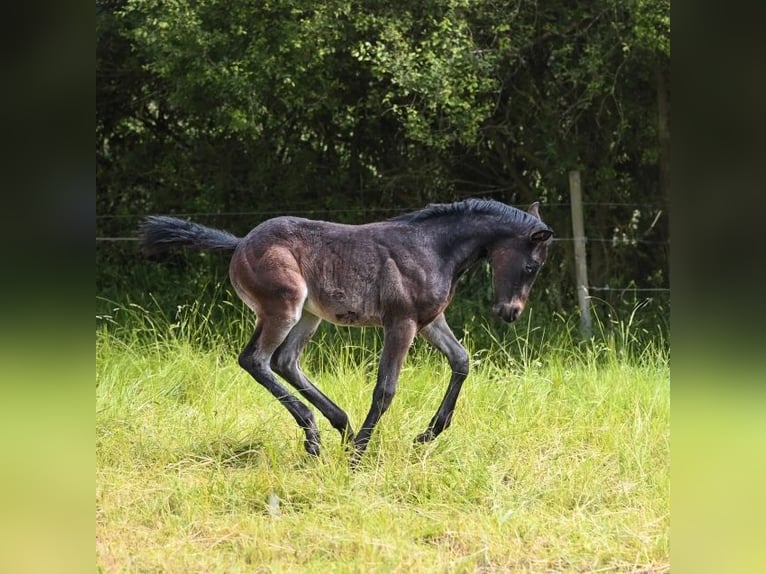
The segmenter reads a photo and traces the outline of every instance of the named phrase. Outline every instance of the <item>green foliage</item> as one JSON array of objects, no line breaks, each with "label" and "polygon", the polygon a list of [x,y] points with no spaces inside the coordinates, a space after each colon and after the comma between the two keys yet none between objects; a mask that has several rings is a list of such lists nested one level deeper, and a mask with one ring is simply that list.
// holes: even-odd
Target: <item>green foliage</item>
[{"label": "green foliage", "polygon": [[636,44],[640,47],[659,58],[670,58],[670,0],[638,0],[636,4],[635,15],[636,22],[635,27]]},{"label": "green foliage", "polygon": [[[472,355],[473,370],[451,428],[436,443],[417,450],[410,440],[425,427],[443,394],[449,369],[435,351],[418,342],[404,369],[397,400],[382,422],[359,473],[350,473],[336,434],[321,420],[325,449],[319,461],[306,461],[298,430],[281,407],[238,368],[235,357],[252,331],[253,317],[227,286],[225,256],[182,254],[158,263],[144,261],[134,242],[96,244],[97,338],[97,561],[105,571],[252,571],[262,566],[277,571],[666,571],[668,562],[668,300],[608,292],[595,301],[596,337],[583,342],[576,331],[571,243],[556,242],[521,322],[510,327],[489,321],[489,269],[482,267],[463,279],[447,318]],[[519,206],[542,200],[544,218],[561,238],[570,236],[567,171],[582,170],[588,236],[589,278],[594,285],[663,287],[668,285],[669,188],[662,175],[669,158],[662,136],[662,94],[669,90],[670,24],[668,0],[519,3],[462,0],[384,1],[127,0],[120,9],[97,11],[97,88],[96,119],[97,235],[130,238],[146,213],[188,214],[199,222],[243,234],[266,217],[287,212],[354,223],[373,220],[431,202],[486,195]],[[303,363],[320,386],[360,421],[368,407],[380,343],[379,331],[326,327],[319,332]]]},{"label": "green foliage", "polygon": [[[490,196],[519,206],[542,200],[544,217],[561,238],[570,236],[567,171],[580,168],[584,182],[586,234],[599,240],[589,243],[589,277],[594,285],[664,287],[668,285],[669,136],[658,125],[661,95],[669,89],[670,27],[668,0],[599,0],[585,4],[450,1],[357,3],[349,0],[268,2],[248,0],[128,0],[120,10],[100,12],[97,19],[97,234],[115,237],[131,237],[145,213],[189,214],[202,223],[244,233],[268,216],[288,212],[355,223],[377,219],[402,209],[469,196]],[[97,293],[115,299],[128,290],[133,299],[162,282],[157,271],[148,270],[132,246],[102,244],[97,247]],[[549,307],[564,313],[574,307],[571,245],[559,243],[540,282]],[[188,270],[175,284],[197,286],[206,271],[222,272],[207,263]],[[622,307],[621,297],[605,294],[607,305]]]},{"label": "green foliage", "polygon": [[455,144],[471,146],[476,142],[482,125],[491,114],[493,106],[493,96],[498,90],[497,80],[492,76],[493,58],[474,40],[469,21],[465,17],[465,6],[454,3],[436,3],[438,9],[428,16],[416,17],[410,9],[396,10],[368,17],[366,27],[370,38],[354,49],[351,54],[370,67],[376,80],[388,87],[380,102],[403,125],[407,136],[413,140],[444,152]]}]

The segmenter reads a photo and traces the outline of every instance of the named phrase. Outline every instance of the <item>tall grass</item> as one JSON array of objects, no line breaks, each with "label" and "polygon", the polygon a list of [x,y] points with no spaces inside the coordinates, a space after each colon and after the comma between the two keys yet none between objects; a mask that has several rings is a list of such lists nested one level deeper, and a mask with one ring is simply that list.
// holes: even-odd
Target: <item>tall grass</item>
[{"label": "tall grass", "polygon": [[[236,355],[254,327],[250,314],[234,303],[194,304],[167,314],[145,306],[115,305],[97,319],[96,455],[97,563],[104,572],[657,572],[668,570],[669,362],[666,341],[635,332],[641,309],[632,317],[599,322],[596,337],[581,341],[572,320],[562,316],[543,328],[530,315],[505,338],[497,337],[493,328],[476,324],[463,337],[472,357],[472,371],[461,396],[452,426],[430,445],[414,445],[412,439],[425,428],[443,395],[450,372],[445,360],[427,345],[416,343],[404,367],[394,404],[381,421],[360,467],[352,472],[337,432],[319,415],[324,450],[317,460],[303,453],[301,433],[284,409],[237,366]],[[346,411],[357,427],[369,406],[381,339],[377,330],[328,329],[321,331],[305,355],[304,366],[313,380]]]}]

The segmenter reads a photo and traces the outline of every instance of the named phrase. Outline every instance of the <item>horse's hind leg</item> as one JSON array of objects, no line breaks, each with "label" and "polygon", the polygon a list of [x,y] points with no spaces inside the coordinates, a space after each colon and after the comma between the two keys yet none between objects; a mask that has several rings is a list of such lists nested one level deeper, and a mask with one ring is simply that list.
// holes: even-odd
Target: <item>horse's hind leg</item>
[{"label": "horse's hind leg", "polygon": [[309,454],[318,455],[320,446],[318,428],[313,414],[309,408],[289,392],[276,378],[271,368],[270,364],[273,353],[285,339],[295,323],[294,319],[290,321],[280,320],[266,316],[259,318],[255,333],[239,357],[239,364],[244,369],[282,403],[305,433],[305,449]]},{"label": "horse's hind leg", "polygon": [[321,319],[305,311],[300,320],[292,329],[283,343],[275,352],[271,361],[272,368],[289,383],[294,387],[329,420],[332,426],[339,431],[344,441],[352,440],[354,436],[347,414],[336,404],[319,390],[305,375],[300,367],[299,358],[306,345],[316,331]]},{"label": "horse's hind leg", "polygon": [[433,440],[445,429],[450,425],[458,397],[463,383],[469,373],[469,359],[467,351],[457,340],[446,322],[443,313],[431,323],[421,330],[420,334],[448,358],[452,372],[446,393],[436,413],[430,422],[426,431],[417,436],[415,441],[422,443]]}]

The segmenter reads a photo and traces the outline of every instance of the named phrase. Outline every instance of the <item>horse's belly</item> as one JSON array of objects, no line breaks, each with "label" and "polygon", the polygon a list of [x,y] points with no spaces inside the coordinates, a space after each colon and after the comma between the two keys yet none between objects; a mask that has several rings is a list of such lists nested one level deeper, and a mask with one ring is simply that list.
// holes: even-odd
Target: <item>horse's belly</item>
[{"label": "horse's belly", "polygon": [[363,307],[355,305],[344,304],[344,301],[320,301],[310,297],[305,302],[304,307],[308,312],[334,324],[358,326],[373,325],[380,325],[380,318]]}]

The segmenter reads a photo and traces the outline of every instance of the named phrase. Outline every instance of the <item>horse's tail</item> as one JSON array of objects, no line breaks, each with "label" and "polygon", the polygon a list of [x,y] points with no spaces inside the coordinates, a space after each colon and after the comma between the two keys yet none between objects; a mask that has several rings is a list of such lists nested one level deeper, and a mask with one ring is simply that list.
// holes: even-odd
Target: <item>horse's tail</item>
[{"label": "horse's tail", "polygon": [[199,250],[233,250],[241,239],[226,231],[211,228],[198,224],[168,216],[148,216],[139,228],[139,238],[143,252],[147,257],[163,253],[175,247],[187,247]]}]

